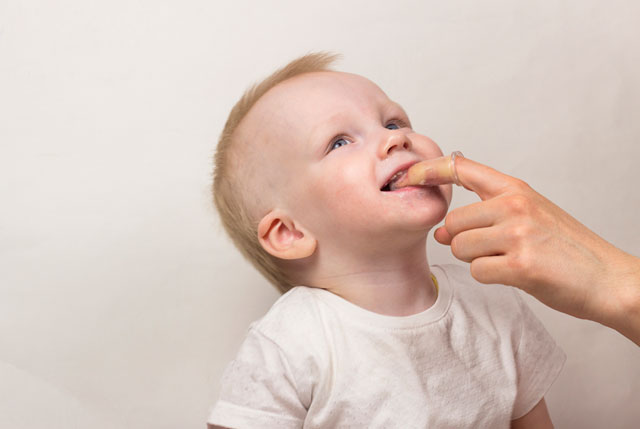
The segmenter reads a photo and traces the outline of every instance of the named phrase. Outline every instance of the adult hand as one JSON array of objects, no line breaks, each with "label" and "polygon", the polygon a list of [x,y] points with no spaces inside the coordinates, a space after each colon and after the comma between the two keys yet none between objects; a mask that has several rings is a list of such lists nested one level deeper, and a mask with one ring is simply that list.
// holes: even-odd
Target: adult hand
[{"label": "adult hand", "polygon": [[550,307],[577,317],[593,320],[615,329],[640,346],[640,259],[626,253],[607,242],[522,181],[466,158],[457,158],[456,169],[460,181],[465,188],[478,194],[482,201],[453,210],[445,217],[445,225],[435,230],[435,238],[440,243],[450,245],[453,255],[460,260],[471,263],[471,275],[481,283],[498,283],[518,287]]}]

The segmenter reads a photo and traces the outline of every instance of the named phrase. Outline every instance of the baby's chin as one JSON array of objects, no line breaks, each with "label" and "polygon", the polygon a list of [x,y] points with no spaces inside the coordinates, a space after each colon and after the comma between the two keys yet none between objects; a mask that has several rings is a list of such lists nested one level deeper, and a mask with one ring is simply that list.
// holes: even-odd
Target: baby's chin
[{"label": "baby's chin", "polygon": [[443,220],[447,213],[447,206],[420,212],[404,213],[397,214],[393,213],[388,213],[379,219],[376,225],[372,225],[360,234],[362,240],[373,246],[377,243],[384,243],[398,239],[403,239],[409,241],[413,241],[422,237],[426,237],[430,231],[439,225]]},{"label": "baby's chin", "polygon": [[448,201],[443,201],[439,204],[433,204],[426,208],[422,208],[410,213],[406,213],[396,222],[396,226],[399,230],[420,231],[427,233],[443,221],[447,214],[449,206]]}]

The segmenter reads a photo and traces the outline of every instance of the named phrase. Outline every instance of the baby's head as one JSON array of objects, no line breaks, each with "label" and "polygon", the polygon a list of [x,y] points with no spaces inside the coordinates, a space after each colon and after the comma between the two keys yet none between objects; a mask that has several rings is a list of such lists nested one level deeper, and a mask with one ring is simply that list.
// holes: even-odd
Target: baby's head
[{"label": "baby's head", "polygon": [[408,117],[400,105],[390,100],[383,91],[372,82],[358,75],[331,71],[328,67],[337,56],[322,53],[308,55],[295,60],[246,92],[231,111],[218,145],[215,161],[213,193],[224,226],[238,248],[268,280],[283,292],[297,283],[323,287],[315,280],[330,277],[333,271],[358,270],[358,261],[371,261],[402,251],[409,246],[424,245],[428,231],[445,216],[451,197],[451,186],[402,188],[391,193],[386,186],[394,174],[419,161],[441,156],[442,152],[432,140],[413,131]]}]

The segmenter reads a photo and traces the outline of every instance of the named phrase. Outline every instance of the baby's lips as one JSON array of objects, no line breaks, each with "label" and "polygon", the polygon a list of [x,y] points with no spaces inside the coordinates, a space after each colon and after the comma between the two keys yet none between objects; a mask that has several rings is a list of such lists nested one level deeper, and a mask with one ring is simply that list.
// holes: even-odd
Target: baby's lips
[{"label": "baby's lips", "polygon": [[420,185],[423,186],[433,186],[454,183],[461,186],[455,168],[455,161],[456,157],[463,157],[462,153],[454,151],[451,155],[423,161],[417,163],[410,167],[405,175],[396,182],[392,184],[392,190],[403,187]]}]

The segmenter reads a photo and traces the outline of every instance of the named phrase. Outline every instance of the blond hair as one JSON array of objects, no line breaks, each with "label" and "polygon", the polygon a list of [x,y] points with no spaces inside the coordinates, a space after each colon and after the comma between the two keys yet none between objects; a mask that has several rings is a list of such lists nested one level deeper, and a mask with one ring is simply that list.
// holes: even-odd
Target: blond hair
[{"label": "blond hair", "polygon": [[331,71],[329,67],[340,55],[323,52],[318,52],[299,57],[275,72],[262,81],[251,86],[242,96],[232,109],[219,139],[214,161],[213,198],[223,226],[236,246],[247,260],[249,260],[282,294],[294,286],[291,280],[277,262],[277,258],[265,251],[258,240],[257,227],[259,220],[252,217],[247,194],[239,189],[240,181],[233,178],[242,178],[241,163],[233,161],[233,149],[237,144],[235,136],[236,129],[255,103],[269,90],[283,81],[305,73]]}]

